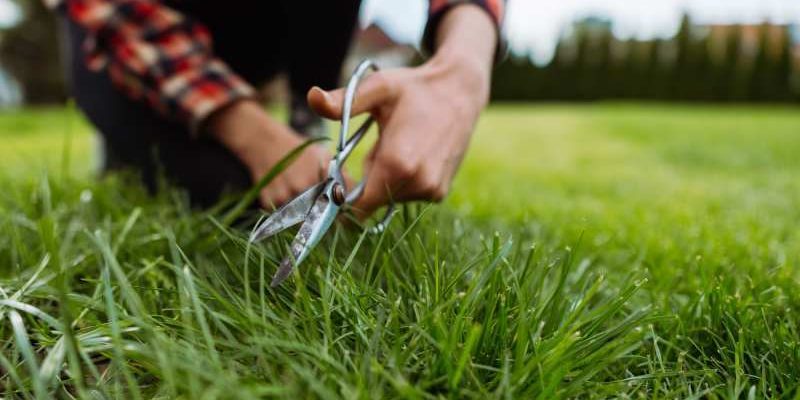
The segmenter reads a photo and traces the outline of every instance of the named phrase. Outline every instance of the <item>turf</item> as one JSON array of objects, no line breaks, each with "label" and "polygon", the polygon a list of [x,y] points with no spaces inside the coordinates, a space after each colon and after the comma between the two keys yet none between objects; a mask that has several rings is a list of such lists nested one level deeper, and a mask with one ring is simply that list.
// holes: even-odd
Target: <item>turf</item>
[{"label": "turf", "polygon": [[296,276],[275,291],[267,285],[291,233],[258,247],[245,243],[251,219],[230,225],[223,209],[191,211],[180,193],[169,190],[152,199],[121,177],[91,178],[91,136],[85,123],[71,112],[54,109],[0,114],[0,185],[0,347],[0,389],[5,397],[40,398],[253,398],[258,397],[335,398],[800,398],[799,308],[800,202],[800,113],[794,108],[600,104],[592,105],[496,105],[486,113],[450,198],[442,206],[405,206],[386,233],[377,237],[337,226]]}]

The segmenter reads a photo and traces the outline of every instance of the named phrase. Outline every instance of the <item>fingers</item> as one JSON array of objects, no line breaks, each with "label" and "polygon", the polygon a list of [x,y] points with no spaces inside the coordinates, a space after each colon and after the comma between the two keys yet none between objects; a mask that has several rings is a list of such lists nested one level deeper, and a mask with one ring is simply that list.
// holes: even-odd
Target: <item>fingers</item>
[{"label": "fingers", "polygon": [[330,159],[329,153],[323,147],[310,146],[303,151],[301,155],[260,192],[259,197],[262,207],[268,210],[276,209],[290,201],[313,185],[325,179],[327,172],[328,165],[325,161]]},{"label": "fingers", "polygon": [[[397,85],[390,72],[376,72],[364,79],[358,87],[352,110],[352,115],[356,115],[370,111],[375,111],[383,105],[393,102],[397,94]],[[338,120],[342,118],[342,107],[345,95],[345,88],[341,88],[327,92],[318,87],[314,87],[308,92],[307,100],[310,107],[319,115],[329,119]]]},{"label": "fingers", "polygon": [[292,197],[292,192],[282,187],[269,187],[262,189],[259,198],[262,208],[270,211],[277,210],[281,206],[289,202]]},{"label": "fingers", "polygon": [[444,178],[445,171],[428,167],[407,157],[402,157],[392,154],[380,153],[371,161],[371,165],[367,171],[367,184],[363,195],[354,203],[353,208],[356,216],[362,219],[366,218],[379,208],[393,202],[404,202],[421,200],[439,202],[446,196],[449,186]]}]

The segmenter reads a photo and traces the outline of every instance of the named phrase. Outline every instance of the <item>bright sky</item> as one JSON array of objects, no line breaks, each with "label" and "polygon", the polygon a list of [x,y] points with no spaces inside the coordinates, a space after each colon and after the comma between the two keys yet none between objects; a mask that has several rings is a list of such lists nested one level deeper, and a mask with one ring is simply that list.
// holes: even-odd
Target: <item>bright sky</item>
[{"label": "bright sky", "polygon": [[[677,29],[680,16],[687,9],[697,21],[723,23],[757,23],[767,18],[774,22],[800,23],[800,0],[556,0],[509,0],[506,19],[507,36],[512,49],[519,52],[531,52],[536,59],[542,61],[549,59],[559,36],[571,21],[586,15],[598,15],[612,18],[615,25],[615,33],[622,38],[632,37],[647,38],[673,35]],[[365,21],[379,20],[393,36],[402,41],[412,43],[418,42],[425,20],[426,0],[365,0],[361,17]],[[18,14],[16,8],[7,0],[0,0],[0,27],[10,24]]]},{"label": "bright sky", "polygon": [[18,18],[18,11],[16,7],[7,0],[0,0],[0,28],[5,27]]},{"label": "bright sky", "polygon": [[[681,15],[686,9],[696,21],[703,23],[757,23],[767,19],[777,23],[787,22],[800,24],[800,0],[557,0],[509,0],[506,18],[506,32],[512,49],[519,52],[531,52],[536,60],[545,61],[551,57],[558,37],[570,22],[583,16],[594,15],[610,17],[614,22],[616,35],[625,38],[631,37],[646,38],[670,36],[677,31]],[[377,20],[383,23],[391,34],[403,41],[416,42],[421,34],[425,16],[426,0],[366,0],[361,14],[365,21]]]}]

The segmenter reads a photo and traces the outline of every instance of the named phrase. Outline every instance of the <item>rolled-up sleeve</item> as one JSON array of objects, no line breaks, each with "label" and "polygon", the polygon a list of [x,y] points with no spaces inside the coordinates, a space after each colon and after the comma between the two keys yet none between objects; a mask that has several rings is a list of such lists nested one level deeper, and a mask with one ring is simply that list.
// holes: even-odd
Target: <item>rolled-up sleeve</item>
[{"label": "rolled-up sleeve", "polygon": [[423,49],[429,54],[433,54],[435,50],[436,33],[443,16],[454,6],[465,4],[473,4],[478,6],[487,12],[495,24],[498,40],[498,45],[497,58],[502,58],[505,53],[505,41],[502,35],[502,26],[505,9],[505,0],[430,0],[429,5],[429,12],[422,43]]},{"label": "rolled-up sleeve", "polygon": [[254,89],[230,69],[224,62],[213,55],[211,35],[203,25],[155,0],[67,0],[65,5],[69,17],[87,30],[88,36],[84,47],[87,63],[90,69],[97,71],[106,69],[115,86],[133,99],[145,102],[158,112],[167,117],[184,123],[195,133],[207,117],[217,110],[240,99],[254,96]]}]

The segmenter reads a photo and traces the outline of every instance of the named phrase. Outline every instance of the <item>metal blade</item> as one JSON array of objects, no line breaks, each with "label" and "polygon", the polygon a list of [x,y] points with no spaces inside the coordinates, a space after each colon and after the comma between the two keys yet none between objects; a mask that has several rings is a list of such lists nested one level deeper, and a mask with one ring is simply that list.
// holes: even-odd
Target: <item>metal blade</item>
[{"label": "metal blade", "polygon": [[311,187],[291,201],[272,214],[257,227],[251,235],[249,240],[251,243],[262,240],[293,226],[303,221],[308,214],[312,206],[327,182],[328,181],[324,181]]},{"label": "metal blade", "polygon": [[293,241],[291,245],[291,254],[283,260],[271,283],[271,287],[275,288],[291,275],[292,270],[306,258],[328,230],[336,218],[340,207],[330,201],[327,194],[322,193],[311,208],[304,223]]}]

